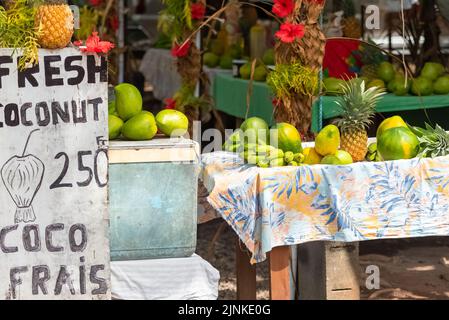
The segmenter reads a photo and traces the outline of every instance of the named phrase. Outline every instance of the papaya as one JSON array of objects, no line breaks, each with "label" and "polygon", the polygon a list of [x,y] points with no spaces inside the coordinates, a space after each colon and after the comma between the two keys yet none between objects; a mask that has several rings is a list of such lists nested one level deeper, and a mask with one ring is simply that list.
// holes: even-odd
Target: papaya
[{"label": "papaya", "polygon": [[410,159],[416,157],[419,151],[419,147],[420,143],[416,135],[412,131],[407,128],[401,127],[398,127],[389,129],[382,133],[380,137],[377,142],[377,147],[378,151],[383,159],[387,161],[389,160]]},{"label": "papaya", "polygon": [[401,117],[396,115],[396,116],[391,117],[384,120],[382,122],[378,128],[376,134],[377,140],[382,134],[382,133],[389,129],[397,127],[403,127],[407,128],[407,124],[405,122]]},{"label": "papaya", "polygon": [[285,152],[289,151],[293,153],[302,153],[303,150],[301,136],[299,132],[293,125],[286,123],[279,123],[270,130],[270,144],[280,149]]}]

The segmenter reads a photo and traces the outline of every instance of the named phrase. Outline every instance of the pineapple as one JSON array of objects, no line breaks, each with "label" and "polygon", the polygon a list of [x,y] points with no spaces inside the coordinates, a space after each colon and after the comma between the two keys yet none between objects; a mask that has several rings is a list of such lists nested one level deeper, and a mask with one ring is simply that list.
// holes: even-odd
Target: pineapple
[{"label": "pineapple", "polygon": [[39,30],[39,44],[42,48],[51,49],[56,49],[65,48],[70,43],[74,30],[74,16],[69,6],[65,0],[44,0],[44,2],[38,6],[36,14],[35,23]]},{"label": "pineapple", "polygon": [[353,38],[358,39],[362,37],[362,29],[360,21],[355,17],[356,11],[355,6],[353,0],[343,0],[342,2],[344,14],[343,27],[343,31],[344,37]]},{"label": "pineapple", "polygon": [[355,79],[347,82],[343,87],[343,93],[342,100],[337,102],[341,110],[342,118],[338,120],[337,125],[340,129],[341,135],[341,149],[349,153],[355,162],[364,160],[368,150],[368,138],[367,129],[372,123],[372,119],[375,114],[375,107],[380,97],[385,93],[384,89],[377,87],[367,88],[365,81],[359,79]]},{"label": "pineapple", "polygon": [[443,128],[436,124],[435,128],[426,123],[426,129],[411,128],[418,137],[420,144],[420,151],[419,156],[424,157],[429,157],[434,158],[436,157],[449,155],[449,133],[444,130]]}]

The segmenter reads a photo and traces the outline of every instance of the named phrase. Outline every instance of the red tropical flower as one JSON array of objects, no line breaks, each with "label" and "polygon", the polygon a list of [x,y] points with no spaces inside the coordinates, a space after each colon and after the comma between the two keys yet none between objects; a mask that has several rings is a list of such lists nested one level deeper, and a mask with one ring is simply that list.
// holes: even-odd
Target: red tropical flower
[{"label": "red tropical flower", "polygon": [[204,18],[206,10],[206,8],[204,5],[204,4],[197,2],[199,3],[192,3],[190,7],[192,20],[193,19],[196,20],[201,20]]},{"label": "red tropical flower", "polygon": [[165,109],[175,109],[176,107],[176,100],[172,98],[168,98],[164,100],[165,104],[166,104]]},{"label": "red tropical flower", "polygon": [[294,9],[294,1],[292,0],[275,0],[273,5],[272,12],[281,18],[285,18],[286,17],[292,13]]},{"label": "red tropical flower", "polygon": [[179,45],[175,43],[172,48],[171,51],[172,56],[177,58],[186,56],[188,53],[191,46],[191,42],[189,41],[187,41],[180,45]]},{"label": "red tropical flower", "polygon": [[280,26],[280,30],[276,32],[275,36],[283,42],[286,43],[291,43],[298,39],[300,39],[304,36],[305,32],[305,28],[303,24],[302,24],[285,23]]},{"label": "red tropical flower", "polygon": [[76,41],[75,40],[74,45],[80,47],[81,52],[94,53],[108,53],[113,47],[114,49],[114,44],[108,41],[101,41],[99,37],[98,36],[98,32],[93,32],[91,36],[89,36],[85,43],[84,47],[82,41]]}]

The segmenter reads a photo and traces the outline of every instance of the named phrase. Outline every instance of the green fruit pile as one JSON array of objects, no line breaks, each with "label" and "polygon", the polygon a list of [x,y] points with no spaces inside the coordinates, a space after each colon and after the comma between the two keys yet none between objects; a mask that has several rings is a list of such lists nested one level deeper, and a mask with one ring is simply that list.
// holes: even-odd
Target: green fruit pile
[{"label": "green fruit pile", "polygon": [[[266,81],[268,74],[269,71],[266,65],[257,61],[256,64],[254,72],[253,79],[255,81],[262,82]],[[248,80],[251,78],[252,62],[248,62],[246,63],[240,67],[239,72],[242,79]]]},{"label": "green fruit pile", "polygon": [[[449,74],[445,74],[446,70],[442,64],[430,62],[426,63],[422,69],[418,77],[414,79],[407,79],[402,71],[397,71],[391,63],[387,62],[381,62],[377,68],[377,74],[375,78],[365,79],[368,87],[379,87],[387,89],[391,93],[397,96],[404,96],[409,94],[417,96],[444,95],[449,94]],[[330,77],[323,80],[323,88],[327,95],[342,95],[342,84],[345,80]],[[361,77],[357,79],[363,79]]]},{"label": "green fruit pile", "polygon": [[388,62],[383,62],[378,69],[378,78],[384,81],[389,92],[394,94],[397,96],[403,96],[409,94],[417,96],[444,95],[449,94],[449,76],[445,75],[445,68],[442,64],[430,62],[426,63],[422,69],[418,77],[412,80],[410,79],[407,80],[402,72],[396,72],[392,64]]},{"label": "green fruit pile", "polygon": [[280,123],[270,129],[268,125],[263,119],[256,117],[252,117],[244,121],[239,130],[232,134],[223,145],[224,150],[230,152],[238,153],[247,163],[256,165],[263,168],[287,166],[298,166],[304,163],[305,158],[302,147],[300,135],[296,128],[289,124],[285,123]]},{"label": "green fruit pile", "polygon": [[138,89],[132,85],[127,83],[123,83],[115,86],[115,101],[109,102],[108,110],[109,114],[108,124],[109,126],[109,139],[113,140],[121,138],[138,141],[141,140],[151,140],[157,134],[158,130],[167,136],[172,137],[184,136],[188,129],[188,119],[182,112],[175,110],[162,110],[155,117],[151,112],[143,110],[143,99]]},{"label": "green fruit pile", "polygon": [[210,68],[219,68],[223,69],[228,70],[232,69],[234,59],[242,59],[243,51],[241,47],[237,45],[233,45],[227,48],[225,48],[216,38],[211,42],[211,46],[209,47],[209,51],[205,52],[203,56],[203,64]]},{"label": "green fruit pile", "polygon": [[224,150],[230,152],[237,153],[248,163],[264,168],[273,167],[310,165],[319,164],[344,165],[354,163],[350,154],[343,150],[339,150],[340,138],[338,128],[332,125],[326,127],[319,133],[315,142],[315,147],[303,149],[302,144],[301,137],[297,129],[289,123],[279,123],[269,129],[268,124],[262,119],[255,117],[247,119],[241,126],[240,129],[232,134],[223,145]]}]

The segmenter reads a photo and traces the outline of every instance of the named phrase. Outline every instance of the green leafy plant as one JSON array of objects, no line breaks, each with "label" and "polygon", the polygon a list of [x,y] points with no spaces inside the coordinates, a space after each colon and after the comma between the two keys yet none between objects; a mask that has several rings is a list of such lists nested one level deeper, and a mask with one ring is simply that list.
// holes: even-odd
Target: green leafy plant
[{"label": "green leafy plant", "polygon": [[87,6],[83,6],[80,10],[80,29],[75,31],[75,35],[76,39],[87,39],[97,28],[98,23],[99,25],[100,16],[99,12],[95,9]]},{"label": "green leafy plant", "polygon": [[278,98],[289,97],[295,94],[300,94],[306,96],[313,96],[318,92],[319,78],[318,73],[309,68],[298,63],[292,64],[277,64],[274,70],[270,72],[267,79],[267,83]]},{"label": "green leafy plant", "polygon": [[188,0],[163,0],[164,6],[165,4],[165,9],[160,12],[160,16],[158,22],[158,27],[163,33],[172,35],[172,37],[175,41],[180,39],[184,36],[186,29],[192,30],[193,26],[190,7],[192,1]]},{"label": "green leafy plant", "polygon": [[8,10],[0,6],[0,47],[7,48],[13,48],[17,50],[21,50],[22,55],[19,61],[19,69],[23,69],[28,66],[36,64],[38,60],[38,40],[39,28],[35,27],[35,21],[36,5],[38,1],[24,0],[17,0],[10,3]]}]

